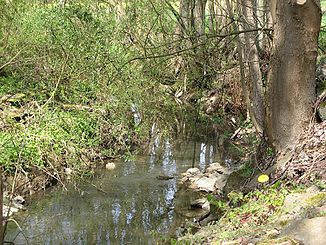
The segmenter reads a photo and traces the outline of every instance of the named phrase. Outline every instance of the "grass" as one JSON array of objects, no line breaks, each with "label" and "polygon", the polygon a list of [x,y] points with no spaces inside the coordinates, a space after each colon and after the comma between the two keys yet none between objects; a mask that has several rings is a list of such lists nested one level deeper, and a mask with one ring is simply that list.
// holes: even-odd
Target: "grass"
[{"label": "grass", "polygon": [[210,242],[214,241],[217,245],[223,241],[230,241],[240,237],[249,237],[258,235],[268,228],[274,228],[269,224],[276,216],[277,212],[282,207],[285,197],[290,191],[283,187],[276,187],[272,186],[272,187],[256,190],[245,195],[241,193],[233,192],[229,193],[227,202],[209,199],[212,205],[217,205],[217,212],[223,212],[222,216],[217,223],[204,228],[202,232],[194,235],[189,234],[184,237],[184,240],[179,241],[175,241],[175,244],[196,244],[210,241]]}]

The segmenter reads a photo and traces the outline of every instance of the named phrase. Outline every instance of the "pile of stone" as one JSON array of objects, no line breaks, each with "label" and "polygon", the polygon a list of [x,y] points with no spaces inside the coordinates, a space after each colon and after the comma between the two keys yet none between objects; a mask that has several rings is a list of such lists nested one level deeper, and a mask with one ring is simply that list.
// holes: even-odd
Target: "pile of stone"
[{"label": "pile of stone", "polygon": [[201,191],[214,194],[219,194],[222,190],[226,183],[228,176],[231,174],[232,170],[228,168],[224,167],[219,163],[216,162],[211,164],[203,173],[197,168],[192,168],[188,169],[184,174],[183,172],[180,184],[185,186],[195,191]]}]

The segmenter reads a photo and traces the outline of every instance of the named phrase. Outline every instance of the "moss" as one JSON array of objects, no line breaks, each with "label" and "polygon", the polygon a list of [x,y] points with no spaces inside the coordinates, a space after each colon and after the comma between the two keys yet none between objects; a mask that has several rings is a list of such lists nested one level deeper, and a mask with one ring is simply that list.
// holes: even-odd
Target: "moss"
[{"label": "moss", "polygon": [[314,196],[307,199],[306,202],[309,206],[321,206],[326,200],[326,193],[322,192],[323,193],[319,193]]}]

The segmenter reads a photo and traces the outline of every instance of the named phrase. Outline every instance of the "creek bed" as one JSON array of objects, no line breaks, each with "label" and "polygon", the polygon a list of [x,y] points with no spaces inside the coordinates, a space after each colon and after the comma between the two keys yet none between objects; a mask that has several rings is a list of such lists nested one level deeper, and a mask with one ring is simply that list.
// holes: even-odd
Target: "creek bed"
[{"label": "creek bed", "polygon": [[[5,241],[12,241],[17,244],[155,244],[157,239],[166,236],[174,236],[176,229],[186,218],[176,209],[181,206],[186,207],[194,197],[192,192],[181,194],[182,198],[175,198],[178,194],[178,175],[192,166],[195,152],[195,166],[204,169],[212,162],[221,160],[222,153],[215,143],[192,142],[172,145],[166,140],[160,150],[154,151],[148,156],[137,156],[136,160],[116,163],[117,167],[110,171],[104,169],[97,172],[91,182],[80,183],[77,187],[68,186],[68,191],[64,191],[60,188],[54,188],[37,197],[33,198],[25,211],[20,212],[15,218],[22,230],[21,232],[13,222],[9,222]],[[175,176],[171,179],[161,180],[156,176]]]}]

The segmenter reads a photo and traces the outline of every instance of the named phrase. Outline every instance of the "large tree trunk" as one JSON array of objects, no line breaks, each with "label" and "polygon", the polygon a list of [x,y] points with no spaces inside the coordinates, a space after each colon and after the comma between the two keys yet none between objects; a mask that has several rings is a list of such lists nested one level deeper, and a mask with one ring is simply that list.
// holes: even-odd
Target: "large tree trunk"
[{"label": "large tree trunk", "polygon": [[277,152],[281,152],[291,148],[294,144],[305,127],[309,122],[313,115],[312,105],[316,97],[315,88],[315,68],[317,53],[317,44],[321,18],[320,0],[293,0],[289,1],[281,0],[273,0],[271,3],[274,22],[274,41],[267,87],[267,105],[266,112],[267,134],[269,139]]}]

